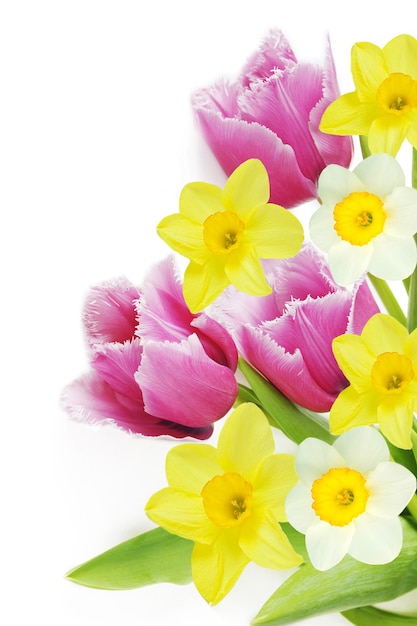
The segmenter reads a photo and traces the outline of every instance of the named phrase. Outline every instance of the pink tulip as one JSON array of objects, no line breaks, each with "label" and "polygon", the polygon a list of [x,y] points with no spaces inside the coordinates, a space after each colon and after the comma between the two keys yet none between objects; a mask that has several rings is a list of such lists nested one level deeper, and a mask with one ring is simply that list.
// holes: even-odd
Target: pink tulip
[{"label": "pink tulip", "polygon": [[249,158],[259,158],[267,169],[271,183],[270,201],[288,208],[317,197],[317,181],[321,172],[328,164],[335,163],[348,168],[352,155],[352,138],[324,134],[318,130],[322,115],[327,106],[340,95],[330,44],[328,47],[323,68],[309,63],[299,63],[281,31],[275,29],[264,41],[260,49],[250,59],[244,68],[238,81],[234,83],[223,81],[209,87],[198,90],[191,100],[204,137],[228,177],[236,167]]},{"label": "pink tulip", "polygon": [[352,290],[337,286],[334,282],[325,261],[310,244],[306,244],[297,256],[287,260],[269,261],[264,265],[267,277],[273,287],[273,294],[260,298],[254,298],[238,292],[230,286],[216,302],[214,313],[217,320],[232,331],[239,353],[257,370],[292,401],[310,410],[324,412],[329,410],[340,391],[347,386],[348,382],[339,368],[332,352],[332,341],[334,337],[349,332],[359,334],[368,319],[379,309],[366,283],[357,283]]},{"label": "pink tulip", "polygon": [[151,436],[164,435],[205,439],[211,435],[213,422],[224,416],[232,406],[237,394],[237,383],[234,375],[237,365],[237,350],[229,333],[218,323],[204,313],[191,314],[184,302],[180,281],[176,278],[172,259],[168,258],[150,271],[140,290],[124,279],[100,285],[91,289],[84,308],[83,320],[89,349],[91,371],[73,382],[64,390],[63,399],[64,407],[73,417],[90,422],[111,422],[130,432]]}]

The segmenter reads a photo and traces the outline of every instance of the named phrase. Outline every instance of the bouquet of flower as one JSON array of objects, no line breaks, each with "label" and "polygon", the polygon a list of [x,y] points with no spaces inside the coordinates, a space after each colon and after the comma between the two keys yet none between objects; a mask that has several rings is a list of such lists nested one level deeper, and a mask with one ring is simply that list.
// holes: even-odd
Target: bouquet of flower
[{"label": "bouquet of flower", "polygon": [[[158,446],[157,436],[188,440],[172,446],[166,458],[166,485],[149,498],[144,510],[156,528],[116,546],[71,571],[67,578],[82,585],[104,589],[131,589],[156,582],[193,583],[207,603],[217,604],[227,595],[250,560],[265,568],[293,571],[253,618],[252,624],[284,625],[327,612],[339,612],[357,626],[416,623],[415,617],[395,614],[374,606],[417,589],[417,423],[414,415],[417,405],[417,39],[401,34],[381,48],[365,41],[352,47],[352,73],[355,90],[340,97],[330,46],[323,67],[299,62],[281,31],[272,31],[249,60],[236,83],[223,81],[194,93],[192,103],[204,138],[228,177],[223,189],[208,182],[186,183],[180,195],[179,212],[166,216],[157,226],[157,232],[173,251],[190,261],[182,274],[173,253],[150,269],[140,288],[125,279],[105,282],[90,289],[83,313],[91,370],[64,389],[63,404],[71,416],[92,423],[113,423],[128,432],[150,437],[149,446]],[[412,145],[412,186],[408,186],[396,154],[406,139]],[[276,428],[294,445],[295,454],[276,449]],[[293,208],[315,202],[305,229]],[[362,157],[352,170],[353,136],[359,136]],[[223,421],[216,445],[207,442],[218,419]],[[396,289],[407,304],[405,311],[394,293]]]}]

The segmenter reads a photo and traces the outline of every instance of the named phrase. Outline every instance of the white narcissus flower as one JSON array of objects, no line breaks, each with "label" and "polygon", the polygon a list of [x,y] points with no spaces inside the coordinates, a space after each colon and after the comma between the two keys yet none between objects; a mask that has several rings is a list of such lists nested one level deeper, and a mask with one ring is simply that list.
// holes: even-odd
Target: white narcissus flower
[{"label": "white narcissus flower", "polygon": [[387,445],[381,434],[370,425],[352,429],[340,436],[332,446],[318,439],[308,438],[301,443],[296,454],[296,469],[299,481],[286,498],[285,509],[288,520],[294,528],[305,535],[306,548],[313,566],[322,572],[334,566],[347,554],[359,561],[369,564],[385,564],[397,558],[402,546],[402,529],[399,516],[410,500],[416,489],[416,477],[403,466],[391,461]]},{"label": "white narcissus flower", "polygon": [[346,286],[352,283],[367,271],[384,280],[401,280],[413,273],[417,260],[417,251],[413,236],[417,231],[417,190],[405,186],[404,173],[395,158],[387,154],[377,154],[364,159],[352,172],[338,165],[330,165],[323,170],[318,183],[318,191],[322,204],[312,216],[310,222],[310,236],[318,248],[328,253],[328,262],[335,281],[341,285]]}]

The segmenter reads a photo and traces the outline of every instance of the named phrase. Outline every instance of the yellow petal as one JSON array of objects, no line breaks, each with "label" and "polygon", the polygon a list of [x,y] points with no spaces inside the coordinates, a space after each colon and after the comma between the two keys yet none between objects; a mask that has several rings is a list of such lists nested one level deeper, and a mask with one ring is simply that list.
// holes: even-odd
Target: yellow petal
[{"label": "yellow petal", "polygon": [[200,495],[202,489],[207,482],[212,479],[215,475],[222,474],[223,470],[217,461],[217,451],[215,447],[207,444],[200,444],[186,443],[174,447],[168,453],[166,459],[166,472],[168,483],[170,487],[201,496]]},{"label": "yellow petal", "polygon": [[225,272],[230,283],[234,285],[238,290],[253,296],[262,296],[270,294],[272,290],[265,277],[264,271],[256,250],[253,246],[245,244],[241,244],[237,250],[229,254],[225,266]]},{"label": "yellow petal", "polygon": [[375,100],[376,93],[382,82],[387,78],[389,73],[383,52],[378,46],[368,42],[359,42],[353,46],[351,57],[351,69],[358,96],[360,102],[369,102]]},{"label": "yellow petal", "polygon": [[247,522],[243,525],[239,540],[241,548],[249,558],[261,566],[276,569],[286,569],[297,567],[303,560],[301,556],[297,554],[282,529],[269,510],[259,510],[251,515]]},{"label": "yellow petal", "polygon": [[335,338],[332,343],[332,347],[333,353],[340,368],[357,392],[365,391],[371,387],[371,371],[375,361],[376,355],[370,349],[362,337],[352,334],[345,334]]},{"label": "yellow petal", "polygon": [[381,153],[386,153],[395,156],[400,148],[408,133],[410,126],[409,122],[406,116],[402,115],[397,117],[389,114],[385,115],[381,115],[374,120],[369,128],[368,137],[368,143],[370,151],[374,154]]},{"label": "yellow petal", "polygon": [[215,185],[203,182],[193,182],[184,186],[180,195],[179,205],[180,209],[180,213],[192,220],[201,224],[213,213],[224,210],[224,206],[222,202],[222,189]]},{"label": "yellow petal", "polygon": [[384,435],[391,443],[400,448],[409,450],[412,446],[411,439],[411,434],[413,419],[414,399],[409,398],[402,402],[401,396],[392,396],[387,398],[379,405],[377,415],[381,430]]},{"label": "yellow petal", "polygon": [[272,204],[268,204],[259,206],[246,222],[245,237],[256,249],[257,254],[261,258],[274,258],[278,259],[290,257],[295,255],[300,251],[304,236],[303,228],[296,216],[289,211],[278,205]]},{"label": "yellow petal", "polygon": [[408,340],[409,336],[407,329],[393,317],[387,314],[380,313],[371,317],[366,324],[362,332],[361,337],[371,351],[376,355],[386,352],[394,352],[403,353],[405,344]]},{"label": "yellow petal", "polygon": [[417,80],[417,40],[413,37],[404,33],[394,38],[384,46],[383,51],[389,73],[403,73],[409,75],[415,80]]},{"label": "yellow petal", "polygon": [[205,265],[201,265],[191,262],[186,269],[184,274],[183,289],[183,294],[186,302],[191,312],[196,313],[202,310],[214,301],[217,297],[231,282],[226,275],[224,269],[224,257],[212,257]]},{"label": "yellow petal", "polygon": [[277,522],[287,520],[284,504],[289,491],[294,487],[298,480],[295,468],[295,459],[294,455],[288,454],[272,454],[264,459],[259,467],[253,482],[253,491],[252,506],[254,511],[264,509],[270,510]]},{"label": "yellow petal", "polygon": [[250,482],[255,478],[257,468],[260,462],[274,451],[274,442],[270,426],[264,414],[254,403],[243,403],[231,413],[221,430],[218,441],[218,459],[221,466],[227,471],[239,473]]},{"label": "yellow petal", "polygon": [[235,584],[249,560],[238,544],[239,528],[226,530],[219,534],[215,542],[211,545],[195,544],[192,554],[191,560],[193,581],[200,594],[211,604],[216,604],[223,599]]},{"label": "yellow petal", "polygon": [[145,508],[145,512],[152,521],[166,530],[171,533],[194,541],[198,541],[202,543],[212,543],[220,530],[209,520],[204,510],[202,498],[200,496],[187,494],[181,491],[168,487],[153,494],[149,500]]},{"label": "yellow petal", "polygon": [[250,213],[258,206],[268,202],[270,194],[269,178],[265,167],[259,159],[249,159],[236,168],[227,181],[223,193],[223,203],[227,210],[236,212],[239,216],[245,222]]},{"label": "yellow petal", "polygon": [[341,392],[331,407],[329,421],[330,429],[332,433],[338,435],[354,427],[364,425],[369,425],[377,423],[377,409],[379,401],[379,396],[372,392],[358,394],[351,385]]},{"label": "yellow petal", "polygon": [[322,117],[320,125],[320,130],[327,133],[332,133],[340,135],[367,135],[370,126],[375,117],[381,113],[376,103],[360,103],[356,92],[352,92],[341,96],[328,106]]},{"label": "yellow petal", "polygon": [[158,235],[175,251],[199,264],[205,263],[210,256],[210,253],[205,244],[203,234],[203,227],[199,224],[180,214],[172,214],[162,219],[157,228]]}]

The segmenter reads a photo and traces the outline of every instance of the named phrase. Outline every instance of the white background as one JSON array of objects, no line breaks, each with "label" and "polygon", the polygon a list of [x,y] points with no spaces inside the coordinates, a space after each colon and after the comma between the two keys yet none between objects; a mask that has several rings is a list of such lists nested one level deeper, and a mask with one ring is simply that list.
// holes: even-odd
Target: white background
[{"label": "white background", "polygon": [[[2,364],[0,454],[1,472],[0,621],[9,626],[38,623],[48,626],[125,626],[171,624],[210,626],[245,626],[284,577],[250,565],[230,595],[214,609],[207,606],[192,586],[180,587],[164,585],[124,592],[97,591],[74,585],[63,578],[67,570],[108,548],[152,527],[142,510],[150,494],[165,485],[164,457],[172,442],[131,437],[111,427],[98,429],[72,422],[58,405],[62,387],[87,369],[80,318],[84,296],[91,285],[123,274],[139,285],[149,266],[170,252],[154,233],[159,218],[176,211],[181,186],[194,179],[223,184],[225,178],[197,132],[190,106],[191,91],[225,76],[234,77],[271,27],[282,27],[300,60],[322,61],[327,33],[331,39],[342,92],[351,91],[350,48],[355,41],[365,40],[382,45],[398,34],[412,31],[414,2],[405,0],[386,11],[382,2],[321,2],[224,0],[156,2],[117,0],[26,1],[3,0],[0,4],[0,60],[1,360]],[[340,615],[303,620],[307,626],[348,624]]]}]

